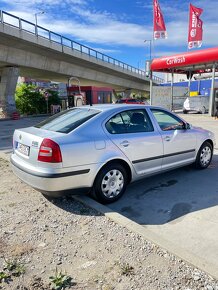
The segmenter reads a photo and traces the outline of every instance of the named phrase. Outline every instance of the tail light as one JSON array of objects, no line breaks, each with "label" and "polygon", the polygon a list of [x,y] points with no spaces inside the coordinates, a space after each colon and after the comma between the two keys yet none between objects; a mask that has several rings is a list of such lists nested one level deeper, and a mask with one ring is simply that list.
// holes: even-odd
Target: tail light
[{"label": "tail light", "polygon": [[62,162],[62,157],[60,148],[58,144],[52,140],[45,138],[42,142],[39,150],[38,157],[38,161],[45,162],[54,163],[58,163]]}]

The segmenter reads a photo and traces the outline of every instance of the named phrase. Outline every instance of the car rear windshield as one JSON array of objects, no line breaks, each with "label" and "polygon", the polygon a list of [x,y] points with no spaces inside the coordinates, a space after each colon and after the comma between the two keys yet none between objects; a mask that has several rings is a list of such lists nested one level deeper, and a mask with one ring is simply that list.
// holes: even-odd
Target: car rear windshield
[{"label": "car rear windshield", "polygon": [[91,109],[79,108],[77,108],[79,107],[68,110],[66,110],[51,117],[43,121],[36,125],[34,127],[39,128],[51,131],[64,133],[68,133],[70,132],[96,115],[100,113],[100,111],[93,109],[89,108]]}]

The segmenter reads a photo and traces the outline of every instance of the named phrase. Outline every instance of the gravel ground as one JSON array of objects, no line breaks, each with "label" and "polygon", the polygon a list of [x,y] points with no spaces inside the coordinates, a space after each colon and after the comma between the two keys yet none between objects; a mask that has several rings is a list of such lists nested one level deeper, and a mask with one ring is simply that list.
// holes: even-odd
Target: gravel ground
[{"label": "gravel ground", "polygon": [[[1,185],[0,190],[0,289],[46,290],[52,288],[50,276],[57,276],[59,272],[72,278],[71,285],[65,289],[104,290],[131,290],[154,290],[159,289],[176,290],[180,289],[189,290],[197,290],[201,289],[212,290],[218,290],[218,282],[203,272],[187,264],[187,263],[139,236],[118,225],[99,213],[70,198],[54,200],[48,200],[42,195],[20,181],[13,175],[8,161],[0,158]],[[9,275],[8,279],[1,279],[3,274]]]}]

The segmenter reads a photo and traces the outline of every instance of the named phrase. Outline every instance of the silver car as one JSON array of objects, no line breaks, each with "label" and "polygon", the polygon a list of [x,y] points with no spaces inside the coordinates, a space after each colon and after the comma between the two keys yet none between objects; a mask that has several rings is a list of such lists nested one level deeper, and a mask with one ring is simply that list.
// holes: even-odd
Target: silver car
[{"label": "silver car", "polygon": [[76,107],[62,112],[44,121],[33,127],[15,130],[13,138],[13,153],[11,157],[11,161],[14,173],[25,182],[41,192],[52,196],[69,193],[89,193],[100,202],[107,203],[115,201],[122,196],[128,183],[148,176],[190,164],[195,164],[196,168],[204,169],[208,167],[212,158],[215,141],[213,132],[193,127],[178,116],[163,108],[150,106],[136,105],[107,104],[90,106]]}]

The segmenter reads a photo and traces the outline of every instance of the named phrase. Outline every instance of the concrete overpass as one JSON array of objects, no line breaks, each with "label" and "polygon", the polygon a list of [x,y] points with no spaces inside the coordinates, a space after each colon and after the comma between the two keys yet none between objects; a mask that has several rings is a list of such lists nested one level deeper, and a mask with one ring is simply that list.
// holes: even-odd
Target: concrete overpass
[{"label": "concrete overpass", "polygon": [[[82,85],[86,85],[109,86],[117,90],[136,89],[142,91],[149,91],[149,80],[144,71],[141,70],[89,48],[60,35],[3,11],[1,11],[0,16],[0,74],[1,78],[0,89],[0,106],[4,111],[9,112],[14,111],[14,93],[18,75],[35,78],[55,81],[66,82],[72,76],[79,78]],[[159,82],[157,77],[153,82]]]}]

